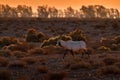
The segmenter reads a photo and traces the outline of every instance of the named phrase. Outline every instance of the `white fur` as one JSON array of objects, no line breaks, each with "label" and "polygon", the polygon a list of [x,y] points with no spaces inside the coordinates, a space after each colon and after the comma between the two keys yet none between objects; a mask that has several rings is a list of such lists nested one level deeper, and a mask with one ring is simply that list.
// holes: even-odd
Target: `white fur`
[{"label": "white fur", "polygon": [[86,49],[87,46],[86,45],[85,41],[71,41],[73,40],[66,41],[60,40],[57,42],[57,46],[59,41],[60,42],[62,46],[63,47],[70,50],[75,51],[82,49]]}]

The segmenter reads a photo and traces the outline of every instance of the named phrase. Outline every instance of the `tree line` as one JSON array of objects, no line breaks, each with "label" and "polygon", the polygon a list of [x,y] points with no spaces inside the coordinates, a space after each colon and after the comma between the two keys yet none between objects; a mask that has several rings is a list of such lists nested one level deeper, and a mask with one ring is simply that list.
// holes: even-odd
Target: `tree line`
[{"label": "tree line", "polygon": [[86,6],[84,5],[80,7],[82,8],[79,8],[79,10],[74,9],[70,6],[63,10],[59,9],[58,9],[55,7],[51,7],[47,5],[38,6],[37,8],[37,12],[35,14],[33,11],[31,6],[21,5],[16,6],[18,7],[12,7],[8,5],[6,5],[0,4],[0,17],[32,17],[47,18],[120,18],[120,13],[118,9],[111,8],[107,8],[101,5],[92,5]]}]

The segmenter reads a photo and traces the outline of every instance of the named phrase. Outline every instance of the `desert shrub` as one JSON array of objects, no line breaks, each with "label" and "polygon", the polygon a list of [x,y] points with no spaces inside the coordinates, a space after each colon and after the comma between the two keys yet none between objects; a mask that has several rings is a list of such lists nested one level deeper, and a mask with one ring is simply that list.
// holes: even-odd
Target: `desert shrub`
[{"label": "desert shrub", "polygon": [[44,54],[60,54],[64,53],[65,49],[58,46],[50,45],[51,46],[47,46],[43,48],[44,52]]},{"label": "desert shrub", "polygon": [[14,51],[10,53],[12,54],[11,55],[16,57],[19,58],[26,56],[28,54],[25,52],[18,51]]},{"label": "desert shrub", "polygon": [[47,73],[48,72],[48,68],[45,66],[38,66],[37,68],[37,72],[40,73]]},{"label": "desert shrub", "polygon": [[74,30],[74,31],[69,33],[68,35],[72,38],[73,41],[80,41],[81,40],[86,41],[86,39],[81,30],[79,29],[78,29]]},{"label": "desert shrub", "polygon": [[44,50],[42,48],[38,47],[39,48],[36,48],[29,50],[29,54],[32,55],[37,55],[44,54]]},{"label": "desert shrub", "polygon": [[101,67],[98,69],[98,73],[101,75],[114,74],[120,74],[120,70],[117,66],[111,65],[107,66]]},{"label": "desert shrub", "polygon": [[118,44],[112,44],[111,47],[112,50],[119,50],[120,48],[119,49]]},{"label": "desert shrub", "polygon": [[11,44],[15,44],[19,42],[18,41],[16,38],[8,37],[0,37],[0,49],[5,46],[7,46]]},{"label": "desert shrub", "polygon": [[100,41],[103,46],[110,47],[113,43],[114,45],[115,41],[113,37],[109,37],[111,38],[101,38],[101,40]]},{"label": "desert shrub", "polygon": [[70,65],[70,69],[73,70],[75,70],[83,68],[90,69],[91,68],[91,64],[84,61],[80,61],[75,63],[74,63]]},{"label": "desert shrub", "polygon": [[112,50],[120,50],[120,44],[119,46],[120,42],[120,37],[118,36],[114,37],[109,37],[111,38],[108,37],[100,39],[102,40],[100,41],[102,45],[108,47]]},{"label": "desert shrub", "polygon": [[9,50],[0,50],[0,56],[2,56],[6,57],[11,56],[11,51]]},{"label": "desert shrub", "polygon": [[117,44],[119,44],[120,42],[120,36],[117,36],[114,38]]},{"label": "desert shrub", "polygon": [[63,80],[67,75],[67,73],[65,72],[49,72],[47,76],[48,79],[46,80]]},{"label": "desert shrub", "polygon": [[11,71],[7,70],[0,70],[0,80],[13,80],[13,76]]},{"label": "desert shrub", "polygon": [[109,47],[101,46],[97,49],[100,51],[111,51],[111,49]]},{"label": "desert shrub", "polygon": [[25,57],[21,59],[23,61],[27,63],[28,64],[33,64],[37,62],[39,60],[37,58],[33,57]]},{"label": "desert shrub", "polygon": [[111,65],[118,61],[119,60],[114,57],[106,57],[102,60],[105,64],[106,65]]},{"label": "desert shrub", "polygon": [[5,67],[9,64],[9,59],[5,57],[0,57],[0,66]]},{"label": "desert shrub", "polygon": [[17,51],[26,52],[33,47],[31,46],[27,43],[25,42],[20,42],[22,43],[13,44],[8,46],[7,49],[11,50],[12,51]]},{"label": "desert shrub", "polygon": [[14,68],[18,67],[19,68],[26,68],[27,67],[27,63],[21,60],[15,60],[17,61],[10,62],[8,66],[10,68]]},{"label": "desert shrub", "polygon": [[41,32],[37,32],[37,30],[33,29],[28,29],[26,37],[26,41],[29,42],[38,42],[42,41],[47,38],[47,36]]},{"label": "desert shrub", "polygon": [[60,39],[65,41],[70,40],[71,40],[71,37],[69,36],[64,35],[60,36],[52,37],[47,40],[43,41],[42,47],[50,45],[56,45],[58,40]]}]

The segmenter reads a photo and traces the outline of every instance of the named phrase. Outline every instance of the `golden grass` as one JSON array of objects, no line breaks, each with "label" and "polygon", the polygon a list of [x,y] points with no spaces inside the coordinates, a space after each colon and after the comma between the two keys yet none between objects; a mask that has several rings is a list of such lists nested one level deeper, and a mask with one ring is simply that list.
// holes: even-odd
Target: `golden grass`
[{"label": "golden grass", "polygon": [[10,45],[8,47],[9,50],[13,51],[17,51],[26,52],[33,47],[31,46],[26,42],[21,42],[21,43]]}]

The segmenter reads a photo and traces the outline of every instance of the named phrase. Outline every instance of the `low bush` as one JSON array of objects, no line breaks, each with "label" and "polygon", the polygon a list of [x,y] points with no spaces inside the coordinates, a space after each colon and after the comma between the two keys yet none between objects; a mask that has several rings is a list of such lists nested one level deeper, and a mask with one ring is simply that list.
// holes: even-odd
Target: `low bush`
[{"label": "low bush", "polygon": [[7,48],[8,49],[12,51],[17,51],[26,52],[33,47],[31,46],[27,43],[25,42],[21,42],[21,43],[9,45]]},{"label": "low bush", "polygon": [[74,31],[69,33],[68,35],[72,38],[73,41],[80,41],[81,40],[86,41],[86,37],[85,37],[80,29],[78,29],[74,30]]},{"label": "low bush", "polygon": [[111,51],[111,49],[109,47],[101,46],[97,49],[100,51]]},{"label": "low bush", "polygon": [[28,29],[26,37],[26,41],[29,42],[41,42],[45,39],[47,39],[47,37],[44,33],[40,32],[39,33],[36,29],[30,28],[32,29]]},{"label": "low bush", "polygon": [[39,48],[35,48],[28,51],[30,55],[37,55],[44,54],[44,52],[43,48],[37,47]]},{"label": "low bush", "polygon": [[47,40],[43,41],[42,47],[52,45],[56,45],[58,40],[60,39],[65,41],[70,40],[71,40],[71,37],[69,36],[64,35],[60,36],[52,37]]},{"label": "low bush", "polygon": [[0,49],[5,46],[7,46],[11,44],[15,44],[19,42],[18,41],[16,38],[8,37],[0,37]]}]

